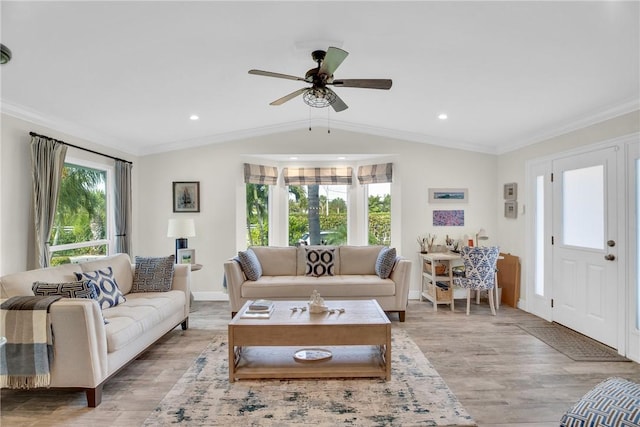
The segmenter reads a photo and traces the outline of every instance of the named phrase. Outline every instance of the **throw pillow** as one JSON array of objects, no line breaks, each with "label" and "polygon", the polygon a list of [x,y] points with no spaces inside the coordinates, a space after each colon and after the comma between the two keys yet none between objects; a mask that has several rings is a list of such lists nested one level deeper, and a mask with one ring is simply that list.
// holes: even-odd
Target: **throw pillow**
[{"label": "throw pillow", "polygon": [[315,277],[324,276],[334,276],[335,261],[334,263],[335,255],[335,248],[326,249],[310,248],[305,248],[306,262],[306,275]]},{"label": "throw pillow", "polygon": [[75,273],[77,280],[87,279],[91,281],[97,290],[99,303],[102,309],[118,306],[117,305],[126,301],[126,300],[119,288],[114,275],[112,267],[109,267],[91,272]]},{"label": "throw pillow", "polygon": [[376,273],[380,278],[385,279],[389,278],[395,264],[396,256],[396,248],[383,247],[380,252],[378,256],[376,261],[375,268]]},{"label": "throw pillow", "polygon": [[571,408],[565,413],[560,422],[560,427],[613,426],[640,425],[640,412],[638,408],[640,404],[640,385],[625,379],[616,377],[611,377],[600,383],[587,393]]},{"label": "throw pillow", "polygon": [[171,289],[174,271],[175,259],[174,254],[166,257],[145,257],[135,256],[135,269],[132,288],[132,292],[167,292]]},{"label": "throw pillow", "polygon": [[50,296],[57,295],[68,298],[73,298],[98,299],[98,295],[94,285],[88,280],[80,280],[72,282],[50,283],[37,281],[33,283],[32,288],[35,296]]},{"label": "throw pillow", "polygon": [[242,251],[238,253],[239,262],[246,277],[250,280],[255,281],[259,279],[262,275],[262,268],[260,263],[254,251],[250,248],[245,251]]}]

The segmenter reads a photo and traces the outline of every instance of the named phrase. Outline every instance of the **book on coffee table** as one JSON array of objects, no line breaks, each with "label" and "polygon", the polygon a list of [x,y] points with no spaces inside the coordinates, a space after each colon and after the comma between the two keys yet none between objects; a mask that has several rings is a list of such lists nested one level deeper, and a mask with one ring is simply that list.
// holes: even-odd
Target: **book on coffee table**
[{"label": "book on coffee table", "polygon": [[248,313],[263,313],[272,311],[274,307],[273,301],[263,299],[259,299],[252,302],[246,311]]},{"label": "book on coffee table", "polygon": [[266,319],[270,318],[271,315],[275,308],[274,304],[271,307],[265,310],[252,310],[248,308],[242,313],[241,318],[255,319],[259,319],[263,318]]}]

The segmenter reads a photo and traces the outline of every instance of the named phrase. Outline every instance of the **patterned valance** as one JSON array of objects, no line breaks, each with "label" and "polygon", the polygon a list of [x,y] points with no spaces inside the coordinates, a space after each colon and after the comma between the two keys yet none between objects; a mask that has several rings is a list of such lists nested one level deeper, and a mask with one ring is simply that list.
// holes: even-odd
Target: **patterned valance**
[{"label": "patterned valance", "polygon": [[244,179],[245,183],[257,184],[276,185],[278,177],[278,171],[276,167],[250,164],[244,163]]},{"label": "patterned valance", "polygon": [[383,183],[392,182],[392,163],[387,163],[385,164],[381,164],[361,166],[358,169],[358,179],[360,184]]},{"label": "patterned valance", "polygon": [[351,167],[320,167],[318,168],[284,168],[284,179],[286,185],[351,185],[353,172]]}]

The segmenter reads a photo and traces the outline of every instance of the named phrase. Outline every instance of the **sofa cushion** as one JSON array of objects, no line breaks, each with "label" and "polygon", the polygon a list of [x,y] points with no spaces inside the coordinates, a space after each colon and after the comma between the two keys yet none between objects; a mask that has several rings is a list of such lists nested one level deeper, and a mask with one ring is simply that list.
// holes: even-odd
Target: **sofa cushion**
[{"label": "sofa cushion", "polygon": [[319,277],[303,276],[262,276],[257,282],[244,282],[241,289],[241,297],[249,299],[283,299],[307,301],[314,290],[318,291],[323,298],[340,299],[369,299],[378,297],[395,295],[397,285],[390,279],[382,279],[375,275],[323,276]]},{"label": "sofa cushion", "polygon": [[171,316],[177,311],[181,312],[185,302],[185,292],[172,290],[167,292],[139,293],[128,294],[126,303],[104,310],[103,314],[110,324],[106,327],[107,341],[107,351],[110,353],[123,348],[133,341],[137,339],[154,326]]},{"label": "sofa cushion", "polygon": [[15,273],[9,275],[3,276],[0,280],[1,291],[0,298],[9,298],[15,296],[28,295],[32,295],[32,286],[35,281],[50,282],[72,282],[77,280],[75,274],[78,270],[78,266],[73,264],[66,264],[58,266]]},{"label": "sofa cushion", "polygon": [[560,423],[560,427],[611,427],[640,425],[640,385],[622,378],[611,377],[600,383],[582,397],[562,418]]},{"label": "sofa cushion", "polygon": [[174,254],[167,257],[145,257],[135,256],[135,270],[132,288],[132,292],[165,292],[171,290],[174,270],[175,258]]},{"label": "sofa cushion", "polygon": [[296,247],[278,247],[268,246],[264,247],[254,246],[251,248],[257,256],[262,268],[262,274],[268,276],[295,275],[297,262],[296,255]]},{"label": "sofa cushion", "polygon": [[314,277],[325,276],[334,276],[334,258],[335,248],[305,248],[306,258],[306,264],[305,275]]},{"label": "sofa cushion", "polygon": [[380,278],[385,279],[389,277],[391,273],[395,263],[396,257],[396,249],[392,248],[384,247],[380,251],[377,259],[375,265],[375,269],[376,273]]},{"label": "sofa cushion", "polygon": [[59,295],[68,298],[82,298],[98,300],[98,293],[92,281],[88,280],[80,280],[76,281],[56,283],[52,283],[37,281],[33,283],[32,288],[35,296],[46,296]]},{"label": "sofa cushion", "polygon": [[254,281],[259,279],[262,275],[262,269],[261,264],[253,250],[250,248],[245,251],[238,252],[238,257],[243,271],[248,280]]},{"label": "sofa cushion", "polygon": [[104,257],[99,259],[78,264],[81,272],[90,272],[105,269],[110,266],[113,270],[114,277],[118,284],[119,289],[125,295],[131,291],[133,279],[133,267],[131,263],[131,260],[127,254],[120,253],[112,256]]},{"label": "sofa cushion", "polygon": [[377,245],[373,246],[339,246],[340,266],[339,275],[350,275],[354,274],[375,275],[375,267],[378,256],[383,246]]},{"label": "sofa cushion", "polygon": [[335,249],[334,254],[334,275],[340,274],[340,263],[338,247],[331,245],[302,245],[296,248],[297,253],[296,257],[297,261],[297,267],[296,272],[291,275],[306,276],[307,260],[307,249]]},{"label": "sofa cushion", "polygon": [[87,279],[91,281],[95,287],[98,294],[98,301],[102,309],[116,306],[126,301],[125,297],[120,290],[113,271],[113,268],[109,266],[107,268],[90,272],[75,273],[78,280]]}]

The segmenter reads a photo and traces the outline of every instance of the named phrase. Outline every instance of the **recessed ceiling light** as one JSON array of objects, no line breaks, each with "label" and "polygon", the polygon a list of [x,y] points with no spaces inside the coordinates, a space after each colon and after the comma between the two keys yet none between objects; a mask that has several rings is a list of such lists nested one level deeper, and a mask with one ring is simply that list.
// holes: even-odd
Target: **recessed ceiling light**
[{"label": "recessed ceiling light", "polygon": [[446,120],[448,118],[447,114],[443,113],[442,113],[438,115],[438,119],[442,120]]},{"label": "recessed ceiling light", "polygon": [[344,156],[340,156],[336,159],[340,160],[344,160],[347,158]]},{"label": "recessed ceiling light", "polygon": [[299,158],[295,156],[292,156],[288,158],[291,160],[296,160]]},{"label": "recessed ceiling light", "polygon": [[189,117],[189,119],[194,121],[199,119],[199,116],[194,114]]}]

